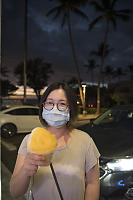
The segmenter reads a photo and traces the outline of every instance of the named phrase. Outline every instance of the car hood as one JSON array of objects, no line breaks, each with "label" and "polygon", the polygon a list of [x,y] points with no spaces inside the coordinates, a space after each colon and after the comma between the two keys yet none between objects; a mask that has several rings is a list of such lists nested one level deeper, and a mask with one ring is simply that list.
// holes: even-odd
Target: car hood
[{"label": "car hood", "polygon": [[123,158],[129,156],[133,156],[133,134],[127,132],[127,134],[120,133],[119,132],[117,136],[116,133],[107,134],[109,133],[107,132],[106,134],[101,132],[100,133],[95,131],[95,129],[90,126],[92,125],[88,125],[84,125],[77,128],[86,132],[91,136],[95,143],[101,155],[101,157],[108,158]]}]

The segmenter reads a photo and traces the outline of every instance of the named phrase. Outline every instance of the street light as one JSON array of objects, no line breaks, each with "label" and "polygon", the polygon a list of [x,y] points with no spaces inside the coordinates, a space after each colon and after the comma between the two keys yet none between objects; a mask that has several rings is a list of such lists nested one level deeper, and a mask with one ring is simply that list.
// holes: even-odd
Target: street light
[{"label": "street light", "polygon": [[86,84],[84,84],[82,85],[83,89],[84,101],[83,114],[84,116],[86,113],[85,106],[85,102],[86,90]]}]

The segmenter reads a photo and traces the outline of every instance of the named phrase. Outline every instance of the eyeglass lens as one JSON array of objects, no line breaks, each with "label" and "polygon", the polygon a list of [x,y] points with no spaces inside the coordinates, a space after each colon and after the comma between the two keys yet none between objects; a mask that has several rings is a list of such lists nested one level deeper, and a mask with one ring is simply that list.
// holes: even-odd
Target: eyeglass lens
[{"label": "eyeglass lens", "polygon": [[[46,110],[52,110],[54,108],[55,104],[50,102],[45,102],[43,105]],[[56,108],[60,111],[63,111],[67,109],[68,105],[67,105],[63,103],[59,103],[55,105],[58,107]]]}]

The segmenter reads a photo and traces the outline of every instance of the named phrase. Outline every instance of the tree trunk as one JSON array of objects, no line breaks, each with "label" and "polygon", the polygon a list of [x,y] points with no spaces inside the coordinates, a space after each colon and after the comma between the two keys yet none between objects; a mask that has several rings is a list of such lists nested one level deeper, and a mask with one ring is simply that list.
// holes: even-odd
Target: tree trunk
[{"label": "tree trunk", "polygon": [[101,101],[100,94],[100,86],[102,78],[102,72],[104,64],[105,51],[107,40],[107,38],[109,30],[109,22],[107,21],[106,29],[104,39],[103,47],[103,51],[101,61],[101,63],[99,67],[98,79],[97,94],[97,114],[100,114],[100,108],[101,102],[100,99]]},{"label": "tree trunk", "polygon": [[40,103],[41,96],[40,93],[40,89],[39,91],[34,89],[34,91],[38,100],[38,106]]},{"label": "tree trunk", "polygon": [[25,105],[26,103],[26,94],[27,80],[26,67],[27,69],[27,9],[28,5],[27,7],[28,3],[28,0],[25,0],[24,3],[24,101],[23,99]]},{"label": "tree trunk", "polygon": [[[0,2],[0,49],[2,50],[2,16],[3,18],[2,13],[2,8],[3,4],[2,6],[2,0]],[[0,106],[2,106],[2,92],[0,87]],[[2,68],[2,52],[1,50],[0,53],[0,65]]]},{"label": "tree trunk", "polygon": [[70,42],[72,50],[72,53],[75,65],[75,68],[77,76],[78,84],[80,95],[81,100],[83,107],[83,114],[85,114],[85,101],[83,95],[83,91],[82,89],[80,76],[79,67],[78,65],[76,53],[73,40],[72,38],[72,34],[70,20],[70,15],[68,10],[67,13],[67,19],[69,34]]}]

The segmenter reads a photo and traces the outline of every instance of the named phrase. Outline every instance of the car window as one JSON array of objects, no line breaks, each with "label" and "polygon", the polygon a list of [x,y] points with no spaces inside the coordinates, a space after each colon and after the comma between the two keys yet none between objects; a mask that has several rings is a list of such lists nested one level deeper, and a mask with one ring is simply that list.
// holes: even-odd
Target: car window
[{"label": "car window", "polygon": [[132,120],[133,118],[133,111],[126,110],[122,110],[118,113],[120,113],[117,119],[117,121],[119,121]]},{"label": "car window", "polygon": [[95,120],[93,122],[95,125],[104,124],[110,123],[111,125],[114,121],[114,123],[120,123],[125,124],[129,122],[130,124],[133,119],[133,111],[127,110],[112,110],[110,109]]},{"label": "car window", "polygon": [[29,112],[31,115],[39,115],[39,109],[35,108],[31,108]]},{"label": "car window", "polygon": [[121,114],[119,122],[120,120],[120,126],[123,127],[127,127],[127,129],[132,129],[133,127],[133,111],[126,111],[122,113]]},{"label": "car window", "polygon": [[93,123],[96,125],[100,124],[111,123],[117,120],[115,119],[118,118],[119,112],[115,110],[109,110],[107,111],[95,120],[94,121]]},{"label": "car window", "polygon": [[12,110],[8,112],[7,113],[7,114],[16,115],[38,115],[39,113],[39,109],[35,108],[20,108]]}]

